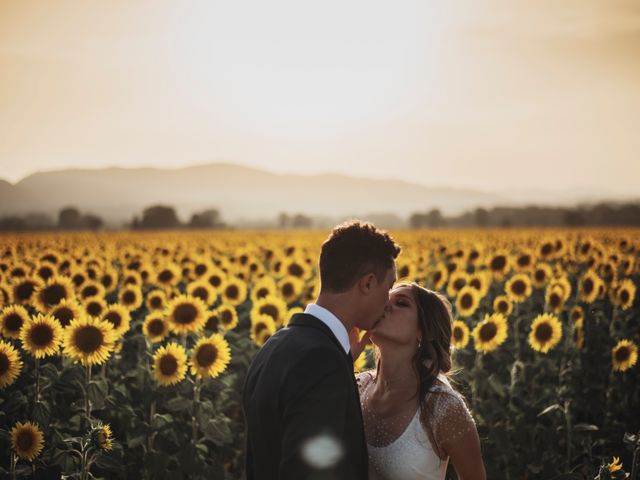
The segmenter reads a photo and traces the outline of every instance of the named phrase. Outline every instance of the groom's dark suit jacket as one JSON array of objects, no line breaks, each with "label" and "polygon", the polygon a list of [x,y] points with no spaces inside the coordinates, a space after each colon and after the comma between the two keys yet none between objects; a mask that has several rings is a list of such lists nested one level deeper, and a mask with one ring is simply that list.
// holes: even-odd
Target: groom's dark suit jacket
[{"label": "groom's dark suit jacket", "polygon": [[312,315],[302,313],[293,315],[287,327],[276,332],[257,353],[248,371],[243,388],[243,406],[246,424],[245,466],[247,480],[307,479],[358,480],[368,479],[368,457],[357,385],[354,376],[351,355],[346,353],[328,326]]}]

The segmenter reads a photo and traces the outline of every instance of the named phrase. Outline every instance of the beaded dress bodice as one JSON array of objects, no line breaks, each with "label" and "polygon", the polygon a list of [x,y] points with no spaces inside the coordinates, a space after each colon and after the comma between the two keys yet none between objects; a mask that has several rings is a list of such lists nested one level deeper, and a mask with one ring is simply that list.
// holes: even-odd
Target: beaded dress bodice
[{"label": "beaded dress bodice", "polygon": [[427,403],[429,407],[429,427],[426,431],[420,419],[420,408],[413,410],[414,414],[400,412],[396,415],[382,419],[368,406],[368,394],[374,378],[372,372],[363,372],[357,378],[360,392],[369,456],[370,480],[441,480],[445,478],[449,458],[445,453],[446,445],[476,426],[463,398],[448,384],[447,378],[441,375],[431,388],[427,397]]}]

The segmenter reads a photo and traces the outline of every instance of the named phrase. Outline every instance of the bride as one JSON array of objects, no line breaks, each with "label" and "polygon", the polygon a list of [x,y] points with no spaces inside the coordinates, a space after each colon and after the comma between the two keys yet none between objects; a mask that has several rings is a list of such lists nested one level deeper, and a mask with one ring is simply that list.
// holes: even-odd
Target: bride
[{"label": "bride", "polygon": [[451,387],[446,375],[451,368],[450,350],[452,331],[451,305],[444,296],[413,283],[401,283],[391,291],[385,314],[377,324],[360,339],[356,328],[350,333],[351,348],[356,359],[370,338],[376,349],[376,370],[360,373],[357,377],[368,449],[370,480],[444,480],[448,463],[452,464],[460,480],[484,480],[486,476],[475,423],[462,396]]}]

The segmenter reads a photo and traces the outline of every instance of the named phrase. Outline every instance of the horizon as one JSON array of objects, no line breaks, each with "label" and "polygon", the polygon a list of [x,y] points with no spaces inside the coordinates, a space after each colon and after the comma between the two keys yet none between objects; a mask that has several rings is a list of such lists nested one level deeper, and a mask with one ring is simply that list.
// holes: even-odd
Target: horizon
[{"label": "horizon", "polygon": [[396,179],[421,185],[487,191],[510,189],[555,191],[608,189],[626,195],[634,194],[640,181],[640,136],[640,4],[629,0],[567,0],[563,3],[526,0],[517,5],[501,0],[451,2],[403,0],[390,6],[379,1],[344,5],[334,0],[315,7],[285,0],[267,6],[256,4],[249,15],[242,5],[192,1],[177,7],[168,1],[98,4],[66,0],[53,7],[33,1],[14,2],[0,0],[0,128],[4,133],[0,156],[3,178],[13,183],[35,172],[76,168],[180,168],[218,161],[267,170],[279,174],[312,175],[331,173],[377,179]]}]

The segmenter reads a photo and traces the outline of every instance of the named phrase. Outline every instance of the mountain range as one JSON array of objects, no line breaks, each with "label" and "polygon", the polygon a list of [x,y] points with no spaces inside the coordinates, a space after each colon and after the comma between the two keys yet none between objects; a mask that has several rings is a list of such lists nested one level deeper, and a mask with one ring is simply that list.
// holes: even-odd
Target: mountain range
[{"label": "mountain range", "polygon": [[224,220],[231,222],[275,218],[282,212],[337,218],[348,216],[364,216],[375,213],[407,218],[413,212],[439,208],[444,215],[454,215],[477,207],[514,206],[530,203],[554,205],[574,205],[578,202],[611,199],[602,195],[598,199],[584,191],[568,191],[551,193],[542,191],[519,191],[489,192],[473,189],[427,186],[402,180],[361,178],[338,174],[301,175],[297,174],[279,174],[260,169],[228,163],[212,163],[175,169],[161,168],[131,168],[65,169],[34,173],[13,184],[0,179],[0,216],[42,213],[55,217],[61,208],[74,206],[82,212],[100,215],[108,224],[119,224],[130,221],[134,215],[140,215],[144,208],[156,204],[174,206],[181,220],[187,220],[193,212],[209,208],[218,208]]}]

